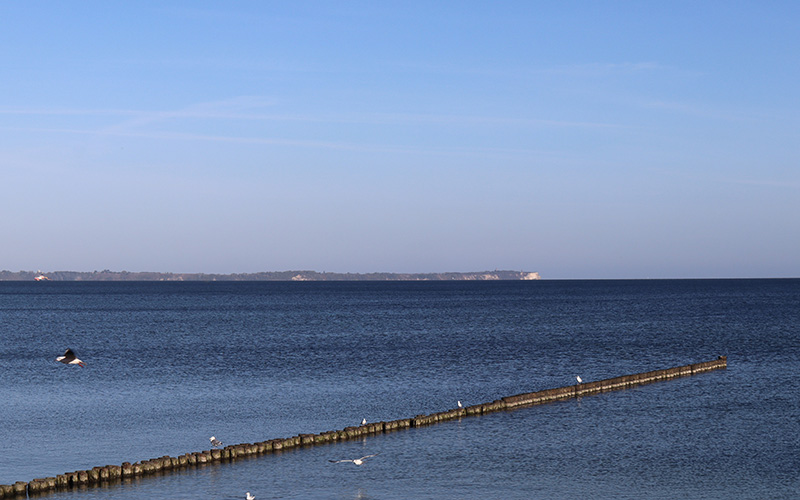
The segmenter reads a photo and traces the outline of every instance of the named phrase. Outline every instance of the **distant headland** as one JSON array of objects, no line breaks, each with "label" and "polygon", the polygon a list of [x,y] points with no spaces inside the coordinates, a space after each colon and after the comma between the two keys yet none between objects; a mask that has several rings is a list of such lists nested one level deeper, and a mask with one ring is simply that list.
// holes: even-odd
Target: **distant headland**
[{"label": "distant headland", "polygon": [[538,272],[501,270],[474,272],[412,273],[342,273],[307,271],[284,271],[228,274],[184,273],[142,272],[114,271],[109,270],[86,272],[65,271],[45,272],[20,271],[14,272],[5,270],[0,272],[0,281],[210,281],[486,281],[537,280],[541,279]]}]

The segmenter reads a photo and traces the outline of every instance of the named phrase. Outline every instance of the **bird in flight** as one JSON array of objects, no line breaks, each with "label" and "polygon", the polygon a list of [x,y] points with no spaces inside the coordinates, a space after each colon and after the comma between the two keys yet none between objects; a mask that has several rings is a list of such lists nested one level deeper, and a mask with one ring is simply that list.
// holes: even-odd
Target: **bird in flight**
[{"label": "bird in flight", "polygon": [[71,364],[78,365],[82,367],[86,366],[84,362],[76,357],[75,353],[71,349],[67,348],[63,356],[56,357],[56,361],[66,364]]},{"label": "bird in flight", "polygon": [[208,439],[210,439],[211,446],[215,448],[222,446],[223,443],[219,440],[214,437],[216,436],[212,436]]},{"label": "bird in flight", "polygon": [[377,455],[377,453],[375,454],[367,455],[360,458],[355,459],[333,460],[329,460],[329,462],[336,463],[352,462],[356,465],[361,465],[364,463],[365,459],[373,457]]}]

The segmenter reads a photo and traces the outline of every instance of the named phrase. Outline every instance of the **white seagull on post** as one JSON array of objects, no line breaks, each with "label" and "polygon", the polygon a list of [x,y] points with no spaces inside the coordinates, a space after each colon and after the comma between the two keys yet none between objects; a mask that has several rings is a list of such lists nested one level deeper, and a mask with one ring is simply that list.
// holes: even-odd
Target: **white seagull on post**
[{"label": "white seagull on post", "polygon": [[332,460],[328,460],[330,461],[328,462],[337,463],[351,462],[359,466],[364,463],[365,459],[373,457],[377,455],[377,453],[375,454],[367,455],[357,459]]},{"label": "white seagull on post", "polygon": [[76,357],[75,353],[71,349],[67,348],[63,356],[56,357],[56,361],[66,364],[75,364],[84,367],[86,366],[84,362]]}]

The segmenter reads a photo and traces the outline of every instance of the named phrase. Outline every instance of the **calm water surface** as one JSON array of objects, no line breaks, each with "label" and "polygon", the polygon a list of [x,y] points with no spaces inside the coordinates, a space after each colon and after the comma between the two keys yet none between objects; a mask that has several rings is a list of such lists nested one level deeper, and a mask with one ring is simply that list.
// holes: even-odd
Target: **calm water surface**
[{"label": "calm water surface", "polygon": [[[211,434],[230,445],[342,428],[361,421],[389,420],[450,409],[458,399],[469,405],[519,393],[572,384],[576,374],[588,381],[728,356],[729,369],[647,386],[372,437],[365,440],[297,450],[99,488],[46,495],[53,499],[239,499],[249,490],[259,499],[642,499],[800,499],[800,395],[796,376],[800,368],[800,280],[673,280],[664,281],[596,281],[368,283],[0,283],[0,432],[5,452],[0,457],[0,484],[82,469],[208,449]],[[89,365],[83,369],[53,361],[69,346]],[[380,453],[362,468],[327,460]]]}]

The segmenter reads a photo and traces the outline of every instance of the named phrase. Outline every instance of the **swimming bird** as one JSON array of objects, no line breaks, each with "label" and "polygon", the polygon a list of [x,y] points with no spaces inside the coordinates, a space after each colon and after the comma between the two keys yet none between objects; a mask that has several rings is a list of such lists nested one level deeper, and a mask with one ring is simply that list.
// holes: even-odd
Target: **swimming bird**
[{"label": "swimming bird", "polygon": [[256,497],[254,496],[248,491],[247,493],[246,491],[246,500],[255,500]]},{"label": "swimming bird", "polygon": [[362,425],[366,425],[367,423],[366,419],[364,419],[366,418],[362,419],[361,424]]},{"label": "swimming bird", "polygon": [[357,459],[332,460],[329,460],[329,462],[336,463],[351,462],[358,466],[362,465],[367,458],[375,457],[378,453],[375,454],[367,455]]},{"label": "swimming bird", "polygon": [[577,381],[579,384],[583,382],[582,378],[580,376],[576,376]]},{"label": "swimming bird", "polygon": [[213,436],[209,437],[212,447],[216,448],[222,446],[223,443],[219,440],[217,439]]},{"label": "swimming bird", "polygon": [[458,408],[463,408],[461,401],[459,401],[461,400],[457,401],[457,404]]},{"label": "swimming bird", "polygon": [[67,348],[63,356],[56,357],[56,361],[66,364],[76,364],[82,367],[86,366],[84,362],[76,357],[75,353],[71,349]]}]

